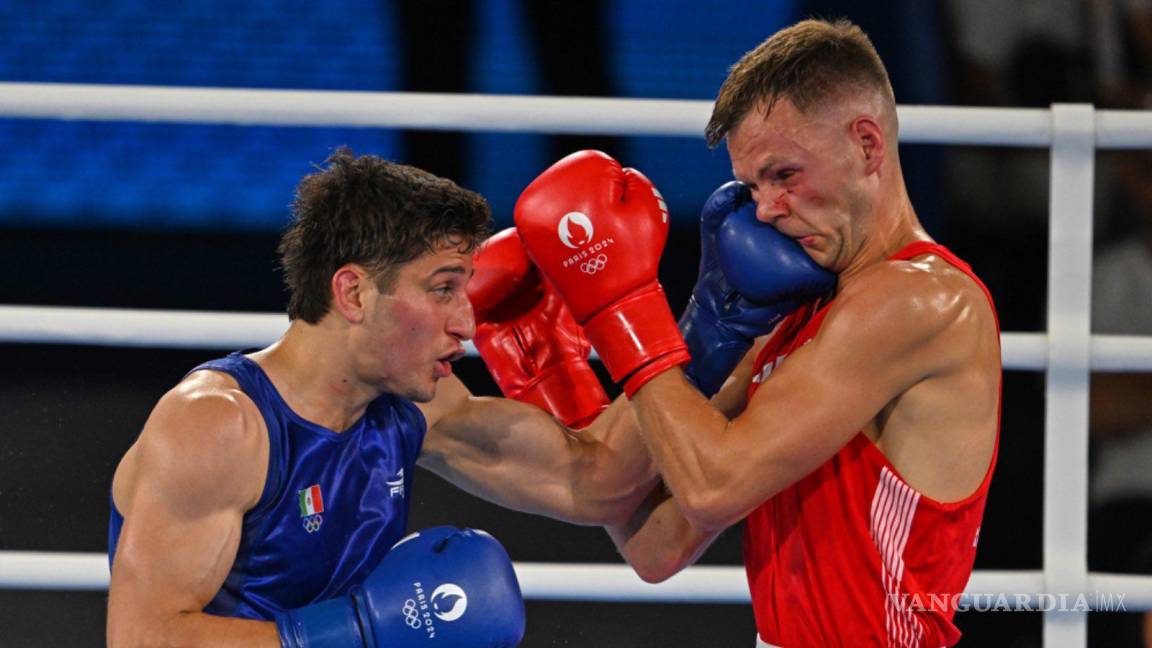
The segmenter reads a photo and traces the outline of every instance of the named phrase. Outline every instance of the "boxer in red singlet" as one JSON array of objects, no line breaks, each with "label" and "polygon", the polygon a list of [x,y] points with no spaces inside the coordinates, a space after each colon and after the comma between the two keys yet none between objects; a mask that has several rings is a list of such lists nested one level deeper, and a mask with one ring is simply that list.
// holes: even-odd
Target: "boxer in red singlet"
[{"label": "boxer in red singlet", "polygon": [[[666,488],[655,490],[629,523],[609,530],[625,557],[648,580],[662,580],[692,562],[719,532],[745,518],[745,557],[760,643],[781,646],[944,646],[959,641],[953,605],[971,573],[998,442],[1001,372],[998,322],[989,293],[967,265],[932,240],[920,224],[906,190],[898,154],[896,105],[887,74],[867,35],[847,22],[804,21],[772,36],[734,65],[719,94],[707,133],[711,145],[726,139],[736,179],[749,187],[757,219],[797,242],[815,263],[836,275],[836,290],[784,319],[746,355],[719,393],[709,400],[690,383],[654,301],[656,263],[609,263],[594,276],[566,278],[567,267],[548,250],[554,226],[547,215],[517,212],[520,227],[530,254],[587,327],[601,328],[609,312],[612,326],[631,334],[629,362],[620,374]],[[635,249],[646,235],[642,227],[621,225],[613,235]],[[613,227],[616,216],[587,213],[599,233]],[[644,317],[629,321],[643,299]]]}]

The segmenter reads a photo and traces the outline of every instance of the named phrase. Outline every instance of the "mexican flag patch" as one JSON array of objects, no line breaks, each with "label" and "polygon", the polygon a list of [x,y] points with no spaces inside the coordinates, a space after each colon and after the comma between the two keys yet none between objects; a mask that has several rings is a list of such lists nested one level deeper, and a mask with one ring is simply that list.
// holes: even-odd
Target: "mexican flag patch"
[{"label": "mexican flag patch", "polygon": [[313,485],[308,488],[298,491],[298,499],[300,510],[300,516],[305,517],[322,513],[324,509],[320,486],[318,485]]}]

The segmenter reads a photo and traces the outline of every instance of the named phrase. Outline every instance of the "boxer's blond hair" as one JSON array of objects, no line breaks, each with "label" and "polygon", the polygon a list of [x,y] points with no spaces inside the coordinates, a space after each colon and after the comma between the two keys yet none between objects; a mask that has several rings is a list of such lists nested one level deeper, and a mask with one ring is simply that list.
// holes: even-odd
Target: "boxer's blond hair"
[{"label": "boxer's blond hair", "polygon": [[895,99],[886,69],[868,36],[857,26],[846,20],[828,21],[811,19],[803,21],[778,32],[744,55],[731,69],[720,89],[705,134],[709,147],[714,147],[753,110],[762,108],[767,116],[778,100],[785,98],[804,114],[833,100],[865,92],[879,94],[895,121]]}]

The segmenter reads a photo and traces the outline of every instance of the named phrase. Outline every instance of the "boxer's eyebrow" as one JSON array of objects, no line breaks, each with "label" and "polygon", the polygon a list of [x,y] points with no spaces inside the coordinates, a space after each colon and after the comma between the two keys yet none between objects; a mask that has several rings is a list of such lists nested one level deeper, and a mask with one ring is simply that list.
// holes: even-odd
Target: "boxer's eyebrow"
[{"label": "boxer's eyebrow", "polygon": [[430,278],[442,273],[447,273],[465,275],[469,274],[463,264],[455,263],[457,264],[450,264],[442,266],[436,269],[429,274]]},{"label": "boxer's eyebrow", "polygon": [[790,164],[790,162],[787,158],[776,156],[771,156],[763,161],[757,170],[756,177],[759,178],[771,173],[774,168],[783,165]]},{"label": "boxer's eyebrow", "polygon": [[735,169],[733,169],[733,177],[737,180],[751,187],[755,187],[759,180],[763,178],[770,173],[773,168],[785,164],[789,164],[792,162],[787,158],[776,155],[769,155],[756,166],[753,177],[743,178],[737,174]]}]

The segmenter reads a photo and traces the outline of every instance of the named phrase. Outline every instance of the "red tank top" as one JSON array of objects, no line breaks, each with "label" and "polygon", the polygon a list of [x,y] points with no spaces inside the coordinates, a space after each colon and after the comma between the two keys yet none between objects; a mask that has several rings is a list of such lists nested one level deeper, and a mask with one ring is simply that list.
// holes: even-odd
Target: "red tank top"
[{"label": "red tank top", "polygon": [[[761,504],[745,519],[744,554],[758,633],[765,642],[787,648],[819,646],[950,646],[958,641],[961,634],[953,623],[956,601],[971,575],[986,497],[996,459],[996,449],[981,485],[968,497],[952,503],[937,502],[910,487],[872,441],[861,432],[813,472]],[[780,331],[757,357],[749,400],[763,379],[793,351],[816,336],[830,305],[803,309],[782,322]],[[907,260],[925,254],[937,255],[976,281],[992,303],[990,294],[968,265],[941,245],[917,241],[892,256],[890,260]]]}]

